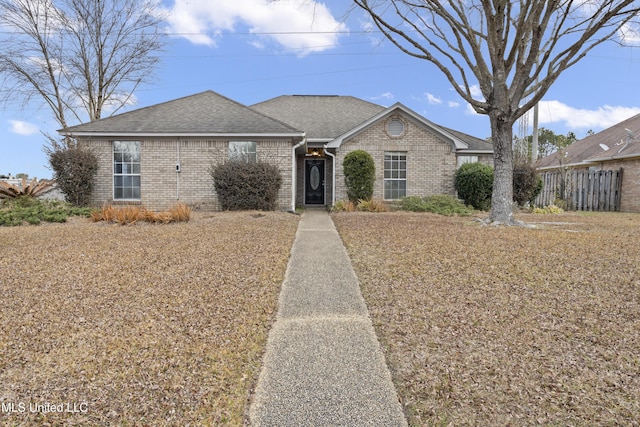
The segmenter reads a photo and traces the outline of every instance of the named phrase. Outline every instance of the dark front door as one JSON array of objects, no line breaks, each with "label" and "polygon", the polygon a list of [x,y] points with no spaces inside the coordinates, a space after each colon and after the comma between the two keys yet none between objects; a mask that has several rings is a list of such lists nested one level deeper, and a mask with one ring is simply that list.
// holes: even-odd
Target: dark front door
[{"label": "dark front door", "polygon": [[310,205],[325,205],[324,186],[325,171],[324,173],[325,160],[320,159],[314,159],[312,160],[308,159],[305,163],[305,204]]}]

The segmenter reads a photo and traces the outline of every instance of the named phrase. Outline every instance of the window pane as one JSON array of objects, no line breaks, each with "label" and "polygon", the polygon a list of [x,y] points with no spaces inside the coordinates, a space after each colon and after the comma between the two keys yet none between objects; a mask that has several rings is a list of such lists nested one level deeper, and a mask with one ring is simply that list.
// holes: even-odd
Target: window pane
[{"label": "window pane", "polygon": [[140,199],[140,151],[141,143],[138,141],[113,141],[114,181],[114,199]]}]

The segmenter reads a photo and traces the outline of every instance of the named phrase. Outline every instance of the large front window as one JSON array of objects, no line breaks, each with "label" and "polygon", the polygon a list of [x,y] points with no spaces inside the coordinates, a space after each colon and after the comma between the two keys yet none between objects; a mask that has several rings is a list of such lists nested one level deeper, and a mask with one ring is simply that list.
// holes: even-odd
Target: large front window
[{"label": "large front window", "polygon": [[114,179],[114,200],[140,200],[140,141],[113,141]]},{"label": "large front window", "polygon": [[229,159],[241,161],[249,163],[256,163],[257,159],[257,151],[256,142],[250,141],[229,141]]},{"label": "large front window", "polygon": [[407,169],[406,152],[385,152],[384,157],[384,200],[395,200],[406,196],[406,185]]}]

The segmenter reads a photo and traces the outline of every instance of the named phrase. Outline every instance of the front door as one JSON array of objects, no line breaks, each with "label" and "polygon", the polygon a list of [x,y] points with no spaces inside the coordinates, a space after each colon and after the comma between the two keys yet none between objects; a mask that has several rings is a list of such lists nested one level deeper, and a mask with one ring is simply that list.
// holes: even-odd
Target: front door
[{"label": "front door", "polygon": [[325,159],[307,159],[305,162],[305,205],[325,205],[325,192],[324,188],[325,170]]}]

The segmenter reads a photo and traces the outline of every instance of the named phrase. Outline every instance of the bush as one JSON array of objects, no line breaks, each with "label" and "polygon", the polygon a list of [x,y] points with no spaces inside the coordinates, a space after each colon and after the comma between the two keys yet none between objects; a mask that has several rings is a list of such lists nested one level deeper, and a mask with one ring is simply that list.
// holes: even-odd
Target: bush
[{"label": "bush", "polygon": [[525,204],[534,200],[542,189],[542,181],[534,167],[528,164],[520,164],[513,167],[513,200],[523,207]]},{"label": "bush", "polygon": [[331,210],[334,212],[357,212],[355,211],[364,212],[388,212],[389,210],[388,206],[383,201],[371,199],[372,200],[359,200],[355,202],[349,200],[345,201],[337,201]]},{"label": "bush", "polygon": [[460,198],[468,205],[480,210],[489,210],[491,206],[491,200],[493,184],[493,168],[487,165],[478,162],[463,164],[456,172],[454,186]]},{"label": "bush", "polygon": [[420,212],[429,212],[441,215],[450,216],[458,215],[461,216],[466,216],[470,215],[475,211],[471,208],[466,206],[454,197],[446,195],[435,195],[422,198],[417,196],[409,196],[401,199],[399,206],[400,209],[405,211]]},{"label": "bush", "polygon": [[371,155],[365,151],[361,150],[357,150],[347,154],[343,161],[343,168],[345,179],[345,184],[347,188],[347,196],[350,201],[355,202],[362,200],[370,200],[373,195],[373,191],[375,180],[375,164]]},{"label": "bush", "polygon": [[211,167],[210,172],[214,182],[214,187],[223,210],[276,210],[277,196],[282,182],[282,178],[278,167],[264,162],[249,163],[239,160],[230,160],[225,163]]},{"label": "bush", "polygon": [[43,221],[48,222],[66,222],[67,217],[72,216],[88,216],[90,211],[88,208],[81,208],[75,207],[65,202],[41,200],[28,196],[23,196],[12,199],[7,199],[0,210],[0,226],[16,226],[21,225],[25,222],[29,224],[36,225]]},{"label": "bush", "polygon": [[137,222],[149,222],[159,224],[165,224],[177,222],[189,222],[191,214],[191,207],[180,203],[173,206],[169,211],[155,212],[148,210],[142,206],[134,205],[119,206],[105,205],[100,209],[95,209],[91,212],[90,217],[93,222],[97,222],[102,221],[125,225],[133,224]]},{"label": "bush", "polygon": [[95,178],[98,167],[98,161],[96,155],[88,149],[76,144],[65,146],[56,146],[51,150],[47,152],[50,164],[53,170],[58,187],[65,196],[65,200],[70,203],[77,206],[88,206],[94,186]]}]

